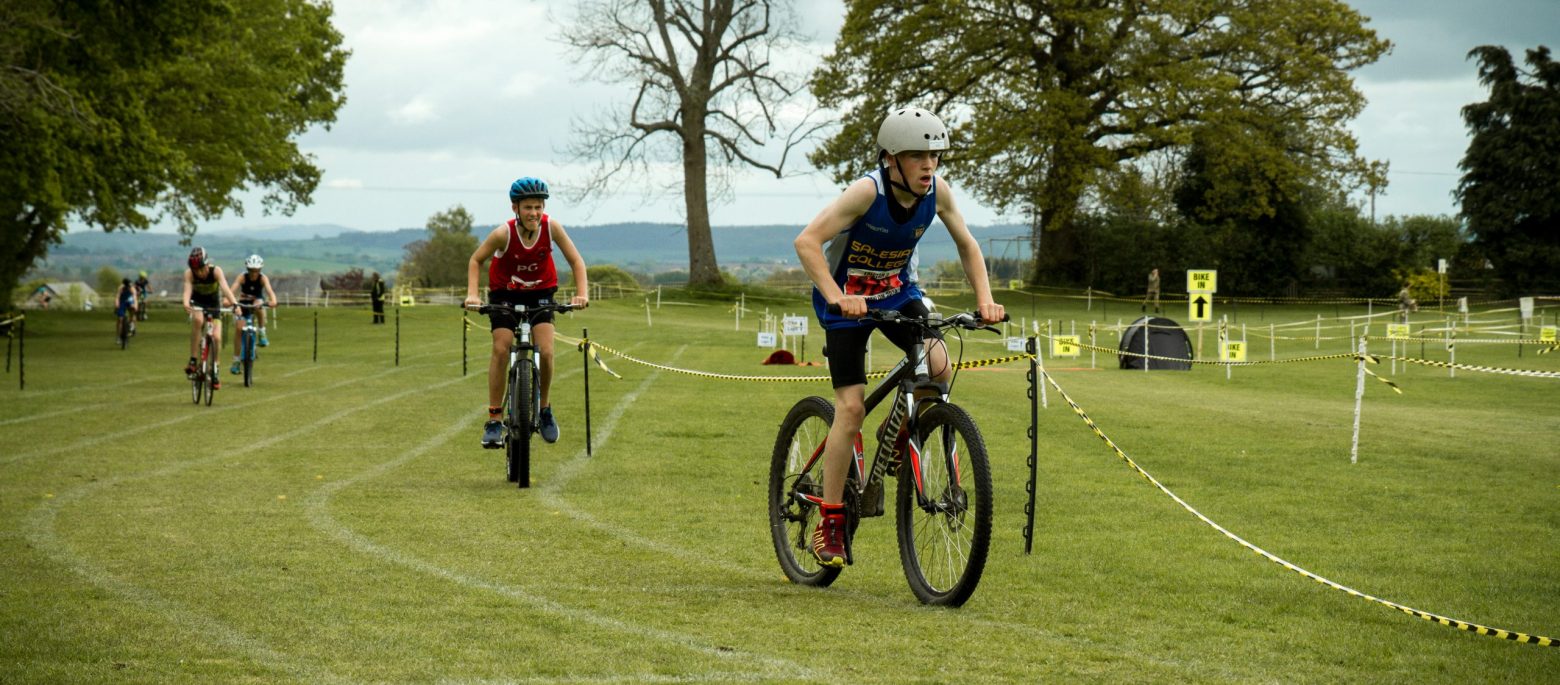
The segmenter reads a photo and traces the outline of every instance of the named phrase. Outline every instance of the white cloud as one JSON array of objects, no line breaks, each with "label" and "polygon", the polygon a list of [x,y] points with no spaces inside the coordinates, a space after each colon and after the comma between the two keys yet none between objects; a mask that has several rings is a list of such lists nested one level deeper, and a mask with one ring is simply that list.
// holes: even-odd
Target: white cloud
[{"label": "white cloud", "polygon": [[397,124],[408,125],[425,123],[434,120],[437,116],[433,102],[420,95],[403,105],[389,112],[389,118]]}]

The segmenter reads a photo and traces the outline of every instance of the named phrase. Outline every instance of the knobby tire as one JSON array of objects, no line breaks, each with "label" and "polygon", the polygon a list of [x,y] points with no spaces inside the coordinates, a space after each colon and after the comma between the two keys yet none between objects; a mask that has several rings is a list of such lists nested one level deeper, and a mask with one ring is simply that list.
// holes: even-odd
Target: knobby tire
[{"label": "knobby tire", "polygon": [[[922,413],[918,422],[925,496],[918,492],[908,454],[899,474],[896,501],[896,522],[902,566],[912,591],[924,604],[955,607],[963,605],[975,591],[983,572],[989,548],[993,500],[989,462],[983,439],[971,416],[957,405],[937,403]],[[957,481],[950,477],[956,460],[959,475]]]},{"label": "knobby tire", "polygon": [[820,565],[812,553],[810,543],[812,532],[819,519],[818,507],[795,496],[798,491],[817,496],[822,496],[824,460],[821,456],[807,469],[807,462],[826,439],[834,418],[834,407],[826,400],[817,396],[804,398],[792,407],[781,424],[772,453],[768,494],[768,515],[772,542],[780,565],[787,578],[794,583],[816,587],[827,587],[839,576],[840,568]]}]

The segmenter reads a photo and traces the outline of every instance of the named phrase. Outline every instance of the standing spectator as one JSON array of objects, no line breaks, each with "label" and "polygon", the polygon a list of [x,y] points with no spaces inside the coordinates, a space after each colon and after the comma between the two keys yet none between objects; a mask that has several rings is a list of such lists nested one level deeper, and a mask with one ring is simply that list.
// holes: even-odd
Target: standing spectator
[{"label": "standing spectator", "polygon": [[385,285],[378,272],[374,272],[371,278],[370,291],[370,295],[373,314],[373,324],[382,324],[386,322],[384,311]]},{"label": "standing spectator", "polygon": [[1154,268],[1149,272],[1146,295],[1140,310],[1146,312],[1148,304],[1152,301],[1155,314],[1160,313],[1160,278],[1158,269]]}]

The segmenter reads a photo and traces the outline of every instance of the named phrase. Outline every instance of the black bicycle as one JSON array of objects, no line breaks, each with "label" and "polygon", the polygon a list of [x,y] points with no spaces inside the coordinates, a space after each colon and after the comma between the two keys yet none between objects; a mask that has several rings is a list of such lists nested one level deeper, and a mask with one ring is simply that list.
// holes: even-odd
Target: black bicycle
[{"label": "black bicycle", "polygon": [[507,479],[522,488],[530,487],[531,436],[539,432],[540,388],[538,373],[540,362],[539,353],[531,339],[531,316],[546,312],[566,312],[579,308],[572,304],[548,304],[533,306],[514,304],[465,305],[468,310],[486,314],[497,312],[512,312],[516,318],[515,334],[510,348],[509,369],[504,397],[504,422],[505,426],[504,447],[506,453]]},{"label": "black bicycle", "polygon": [[[908,317],[894,311],[869,310],[869,318],[914,328],[916,344],[864,401],[868,414],[892,393],[895,397],[892,410],[878,428],[878,445],[867,469],[861,435],[856,434],[845,489],[847,559],[852,538],[861,519],[885,514],[885,475],[898,478],[895,506],[900,559],[911,589],[920,601],[928,605],[961,606],[973,593],[983,572],[990,539],[992,508],[992,484],[986,448],[978,427],[966,411],[948,401],[949,387],[931,379],[924,341],[932,331],[953,328],[996,331],[971,311],[943,319]],[[831,585],[842,569],[820,564],[811,552],[810,538],[823,502],[823,449],[835,414],[832,403],[814,395],[795,403],[781,424],[772,455],[768,505],[772,541],[783,572],[794,583],[819,587]]]}]

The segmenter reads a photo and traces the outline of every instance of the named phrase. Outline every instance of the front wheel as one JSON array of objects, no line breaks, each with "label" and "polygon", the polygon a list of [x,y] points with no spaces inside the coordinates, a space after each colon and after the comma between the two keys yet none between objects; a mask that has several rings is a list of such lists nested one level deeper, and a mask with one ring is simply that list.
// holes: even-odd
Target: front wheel
[{"label": "front wheel", "polygon": [[834,418],[834,408],[828,401],[816,396],[803,399],[791,408],[782,423],[773,449],[768,490],[768,514],[772,541],[780,565],[787,578],[797,584],[818,587],[828,586],[839,576],[840,568],[820,565],[812,553],[810,539],[819,518],[819,504],[823,496],[823,448]]},{"label": "front wheel", "polygon": [[969,414],[955,405],[938,402],[921,414],[918,424],[920,454],[908,454],[899,474],[896,509],[899,548],[903,568],[912,591],[924,604],[957,607],[965,603],[974,591],[982,575],[989,548],[993,499],[988,457],[981,434]]},{"label": "front wheel", "polygon": [[533,387],[535,383],[534,369],[530,358],[522,358],[517,361],[510,389],[508,433],[506,447],[509,480],[521,488],[530,488],[530,456],[531,438],[535,428],[534,416],[537,410],[534,404]]},{"label": "front wheel", "polygon": [[[220,371],[216,360],[218,356],[215,352],[212,352],[204,365],[204,370],[203,375],[205,379],[204,383],[205,387],[205,396],[204,400],[206,405],[210,406],[214,400],[215,388],[215,383],[219,376]],[[210,349],[214,350],[216,349],[213,345]]]},{"label": "front wheel", "polygon": [[245,331],[242,347],[243,351],[242,363],[243,385],[246,387],[252,387],[252,369],[255,356],[255,334],[251,331]]}]

